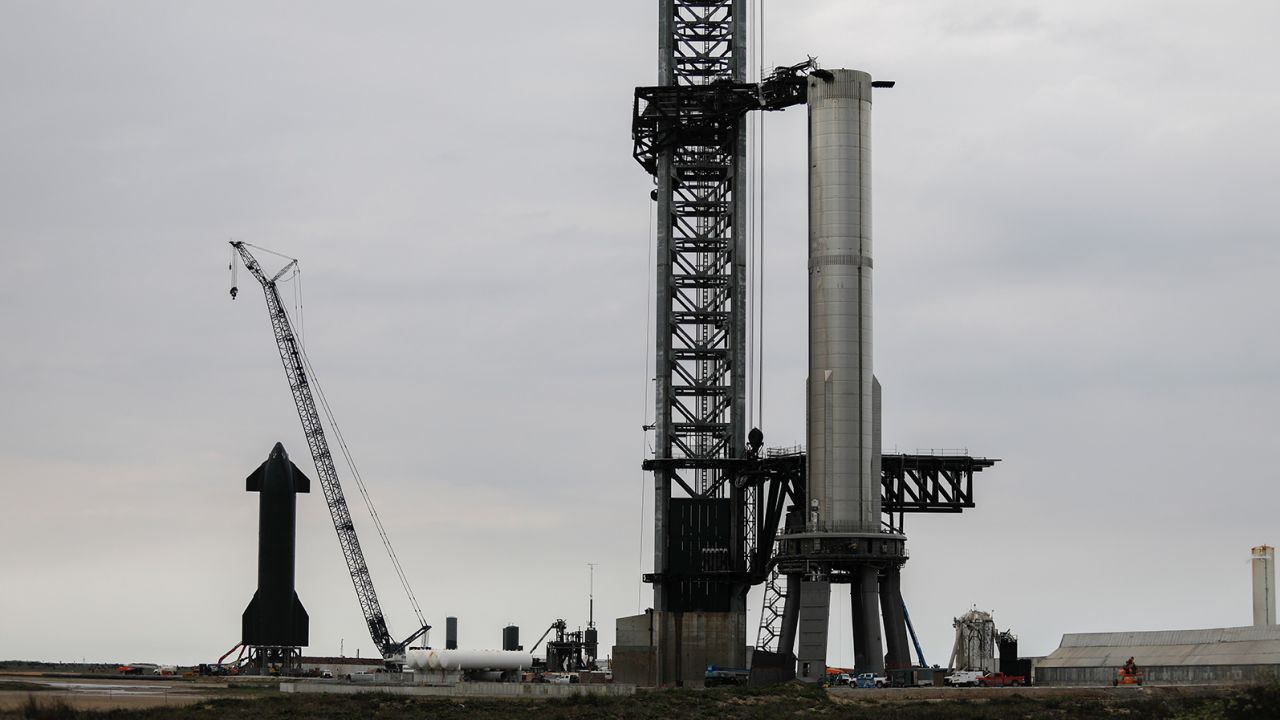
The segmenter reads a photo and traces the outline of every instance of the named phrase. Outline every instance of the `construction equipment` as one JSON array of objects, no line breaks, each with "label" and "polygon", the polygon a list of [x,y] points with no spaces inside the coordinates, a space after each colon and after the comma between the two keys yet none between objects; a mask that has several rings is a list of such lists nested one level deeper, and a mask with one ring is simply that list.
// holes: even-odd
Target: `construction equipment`
[{"label": "construction equipment", "polygon": [[1126,686],[1130,685],[1139,686],[1143,685],[1143,671],[1137,666],[1132,657],[1130,657],[1123,667],[1117,670],[1117,674],[1113,681],[1113,686]]},{"label": "construction equipment", "polygon": [[[290,319],[282,302],[277,283],[298,266],[297,259],[286,258],[289,262],[271,277],[267,277],[246,243],[232,240],[231,245],[246,269],[262,286],[278,349],[298,413],[340,544],[371,638],[389,667],[398,668],[404,666],[406,650],[412,642],[425,634],[429,629],[377,515],[369,504],[370,513],[417,616],[421,628],[402,641],[393,640],[388,629],[337,473],[334,461],[321,421],[307,370],[311,366],[297,339]],[[322,393],[317,384],[316,389],[343,452],[368,504],[368,498]],[[239,293],[234,281],[235,265],[233,256],[231,268],[233,275],[232,299]]]},{"label": "construction equipment", "polygon": [[917,636],[904,600],[902,607],[904,618],[910,636],[915,648],[920,667],[929,667],[924,656],[922,648]]}]

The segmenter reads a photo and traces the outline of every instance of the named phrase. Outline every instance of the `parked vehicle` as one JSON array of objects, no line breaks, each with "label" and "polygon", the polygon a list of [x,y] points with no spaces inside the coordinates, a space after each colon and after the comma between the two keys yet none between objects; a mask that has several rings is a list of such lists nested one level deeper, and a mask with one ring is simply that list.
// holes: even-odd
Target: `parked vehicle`
[{"label": "parked vehicle", "polygon": [[750,673],[747,669],[720,668],[713,665],[709,665],[705,675],[705,685],[708,687],[727,685],[746,685],[749,679]]},{"label": "parked vehicle", "polygon": [[975,687],[979,685],[980,679],[984,677],[983,671],[962,670],[953,672],[951,675],[946,676],[945,680],[946,684],[956,687],[965,686]]},{"label": "parked vehicle", "polygon": [[895,668],[886,672],[890,680],[889,687],[928,687],[942,684],[944,680],[943,671],[937,668],[924,667]]},{"label": "parked vehicle", "polygon": [[1117,671],[1117,676],[1113,680],[1113,686],[1130,685],[1142,686],[1143,682],[1143,674],[1141,670],[1135,669],[1131,670],[1124,668]]},{"label": "parked vehicle", "polygon": [[889,683],[888,677],[874,673],[860,673],[854,680],[851,685],[861,688],[880,688],[887,687]]},{"label": "parked vehicle", "polygon": [[978,679],[979,684],[986,687],[1022,686],[1026,684],[1026,677],[1019,675],[1008,675],[1001,672],[983,676]]}]

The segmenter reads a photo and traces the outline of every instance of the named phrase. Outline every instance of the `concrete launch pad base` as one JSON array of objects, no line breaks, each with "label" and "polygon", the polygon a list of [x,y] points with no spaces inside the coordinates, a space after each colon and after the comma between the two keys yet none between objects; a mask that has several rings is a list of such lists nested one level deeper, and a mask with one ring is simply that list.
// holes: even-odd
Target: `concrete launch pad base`
[{"label": "concrete launch pad base", "polygon": [[663,611],[649,610],[642,614],[618,619],[616,624],[617,642],[612,651],[612,667],[615,680],[647,687],[666,686],[702,687],[705,683],[707,667],[712,665],[724,669],[747,669],[746,618],[744,613],[694,611]]}]

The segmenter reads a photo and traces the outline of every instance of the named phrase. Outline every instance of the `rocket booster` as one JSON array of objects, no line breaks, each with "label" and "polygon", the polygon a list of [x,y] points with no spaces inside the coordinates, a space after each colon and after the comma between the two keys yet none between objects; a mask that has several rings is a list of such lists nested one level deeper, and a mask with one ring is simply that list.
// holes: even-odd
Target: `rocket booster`
[{"label": "rocket booster", "polygon": [[309,618],[295,591],[296,507],[296,494],[310,492],[310,480],[290,461],[282,444],[276,443],[267,460],[246,479],[246,491],[260,493],[258,568],[258,584],[256,592],[242,616],[242,643],[251,646],[273,646],[302,647],[308,644]]},{"label": "rocket booster", "polygon": [[809,132],[809,358],[808,395],[808,530],[812,532],[847,533],[878,532],[880,523],[880,483],[876,442],[877,421],[872,356],[872,270],[870,120],[872,81],[869,74],[849,69],[812,74],[808,80]]}]

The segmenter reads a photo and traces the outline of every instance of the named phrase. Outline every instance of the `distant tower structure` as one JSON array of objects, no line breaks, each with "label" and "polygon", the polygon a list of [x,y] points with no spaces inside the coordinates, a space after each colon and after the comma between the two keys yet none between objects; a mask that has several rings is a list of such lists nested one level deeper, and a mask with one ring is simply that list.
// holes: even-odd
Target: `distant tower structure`
[{"label": "distant tower structure", "polygon": [[[813,59],[775,68],[758,83],[747,82],[747,0],[658,0],[658,85],[636,88],[633,106],[633,156],[655,181],[650,197],[656,203],[655,390],[652,455],[642,466],[654,473],[653,570],[642,578],[654,588],[652,609],[616,620],[614,678],[643,685],[704,684],[708,667],[747,668],[747,590],[766,584],[755,651],[750,656],[752,682],[826,678],[831,585],[847,585],[852,606],[856,668],[863,673],[911,666],[900,578],[906,555],[903,515],[907,513],[956,512],[973,507],[973,475],[998,461],[960,454],[882,454],[880,437],[880,387],[872,372],[870,192],[870,89],[893,86],[860,71],[820,69]],[[749,427],[747,413],[747,143],[744,118],[748,112],[778,110],[807,103],[810,135],[810,321],[807,449],[765,450],[762,429]]]},{"label": "distant tower structure", "polygon": [[1275,549],[1267,544],[1252,548],[1253,622],[1253,626],[1267,626],[1276,624],[1275,576]]},{"label": "distant tower structure", "polygon": [[[746,268],[745,139],[740,114],[716,119],[714,129],[679,134],[655,153],[652,170],[657,217],[655,459],[686,458],[712,462],[682,474],[666,467],[655,470],[654,572],[645,579],[654,585],[655,634],[664,649],[653,661],[658,684],[702,681],[707,663],[746,667],[746,608],[744,488],[726,481],[731,474],[713,462],[743,457],[746,434]],[[712,85],[746,83],[746,0],[659,0],[658,86],[711,92]]]},{"label": "distant tower structure", "polygon": [[975,670],[987,672],[995,672],[995,643],[997,635],[994,622],[991,614],[974,608],[952,622],[956,632],[953,649],[948,665],[956,670]]},{"label": "distant tower structure", "polygon": [[445,649],[453,650],[458,648],[458,621],[456,617],[446,617],[446,634]]}]

